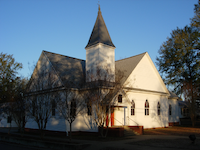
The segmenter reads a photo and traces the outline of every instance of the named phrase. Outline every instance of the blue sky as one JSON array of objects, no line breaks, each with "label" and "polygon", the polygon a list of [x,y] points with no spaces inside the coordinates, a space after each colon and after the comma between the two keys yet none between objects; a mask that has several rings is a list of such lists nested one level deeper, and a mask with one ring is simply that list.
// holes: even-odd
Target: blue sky
[{"label": "blue sky", "polygon": [[17,62],[21,62],[24,68],[20,71],[20,75],[27,76],[31,73],[28,66],[28,62],[32,65],[37,62],[42,51],[45,50],[85,60],[86,56],[85,47],[87,44],[95,22],[96,20],[98,9],[98,1],[99,1],[103,17],[114,45],[116,46],[115,55],[116,60],[133,56],[147,51],[155,64],[158,51],[163,42],[170,36],[171,31],[177,28],[177,27],[182,28],[186,25],[190,25],[190,20],[194,15],[194,4],[197,4],[198,0],[0,0],[0,48],[1,52],[13,55]]}]

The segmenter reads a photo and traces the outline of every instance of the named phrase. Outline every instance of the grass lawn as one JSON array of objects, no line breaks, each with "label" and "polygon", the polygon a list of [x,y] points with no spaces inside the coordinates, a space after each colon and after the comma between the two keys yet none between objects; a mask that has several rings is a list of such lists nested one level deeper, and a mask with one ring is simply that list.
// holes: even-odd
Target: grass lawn
[{"label": "grass lawn", "polygon": [[186,127],[178,126],[174,126],[172,127],[165,128],[151,129],[144,129],[144,135],[174,135],[185,136],[189,136],[191,134],[195,134],[196,136],[200,136],[200,127]]}]

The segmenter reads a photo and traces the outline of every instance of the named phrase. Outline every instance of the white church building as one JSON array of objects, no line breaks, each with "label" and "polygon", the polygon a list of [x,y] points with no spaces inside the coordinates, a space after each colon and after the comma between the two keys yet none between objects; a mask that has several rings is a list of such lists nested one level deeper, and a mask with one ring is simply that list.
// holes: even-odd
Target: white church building
[{"label": "white church building", "polygon": [[[58,81],[58,86],[61,86],[65,84],[67,80],[73,77],[76,82],[81,82],[81,80],[87,80],[84,82],[90,82],[87,72],[90,70],[95,69],[96,64],[103,66],[109,66],[111,69],[109,73],[114,76],[116,68],[124,73],[124,77],[121,82],[126,86],[114,96],[115,101],[113,110],[110,115],[111,119],[107,123],[109,127],[126,126],[143,126],[143,128],[154,128],[167,127],[175,124],[179,124],[179,114],[178,97],[167,89],[159,73],[147,52],[142,53],[131,57],[115,61],[115,47],[111,39],[103,18],[99,7],[97,18],[88,43],[86,47],[86,60],[83,60],[62,55],[46,51],[43,51],[36,65],[48,65],[55,74]],[[72,131],[78,131],[97,132],[98,128],[88,120],[89,117],[87,113],[83,115],[79,115],[73,123]],[[46,130],[61,131],[65,132],[70,130],[68,122],[61,118],[52,116],[47,125]],[[26,128],[30,128],[37,129],[37,123],[33,120],[29,120],[26,125]],[[130,90],[124,96],[123,90],[127,90],[126,89]],[[85,79],[80,77],[85,75]]]}]

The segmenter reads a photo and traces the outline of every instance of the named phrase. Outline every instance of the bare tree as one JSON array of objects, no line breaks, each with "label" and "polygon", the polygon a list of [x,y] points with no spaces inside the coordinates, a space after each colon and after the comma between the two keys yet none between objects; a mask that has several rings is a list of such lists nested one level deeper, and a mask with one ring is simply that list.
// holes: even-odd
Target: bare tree
[{"label": "bare tree", "polygon": [[59,93],[63,95],[59,97],[61,98],[60,99],[58,103],[58,110],[61,114],[64,119],[69,123],[70,127],[70,135],[69,137],[71,142],[72,136],[72,123],[74,122],[78,115],[80,115],[83,111],[85,107],[85,100],[84,102],[82,95],[84,93],[77,89],[67,88],[66,88],[64,91],[64,93],[62,92]]},{"label": "bare tree", "polygon": [[[124,84],[120,81],[124,78],[124,74],[122,71],[118,70],[115,71],[115,76],[112,74],[110,74],[110,68],[108,67],[100,68],[102,67],[97,67],[95,71],[91,70],[87,73],[90,77],[89,81],[86,85],[88,89],[87,92],[86,96],[87,104],[90,106],[93,118],[100,130],[101,137],[106,137],[108,132],[108,123],[110,119],[109,114],[109,112],[113,110],[113,107],[115,102],[114,98],[118,92],[124,88]],[[106,124],[107,129],[105,135],[103,132],[105,124]]]},{"label": "bare tree", "polygon": [[26,94],[26,107],[27,107],[29,111],[28,112],[36,122],[40,131],[41,131],[41,135],[43,136],[43,132],[46,128],[46,126],[51,116],[52,110],[53,109],[55,109],[51,106],[56,103],[57,98],[56,98],[58,94],[57,89],[59,80],[54,72],[54,70],[47,65],[44,65],[40,67],[36,66],[33,74],[29,82],[28,86],[28,90]]}]

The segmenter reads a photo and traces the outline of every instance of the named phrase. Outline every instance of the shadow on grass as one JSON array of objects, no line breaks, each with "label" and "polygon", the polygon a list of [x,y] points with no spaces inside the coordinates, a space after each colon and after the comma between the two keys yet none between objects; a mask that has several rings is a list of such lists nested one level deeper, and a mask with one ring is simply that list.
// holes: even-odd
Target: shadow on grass
[{"label": "shadow on grass", "polygon": [[195,127],[179,126],[175,126],[166,128],[148,129],[145,129],[144,131],[144,135],[172,135],[185,136],[189,136],[191,134],[195,134],[196,136],[200,136],[200,127]]},{"label": "shadow on grass", "polygon": [[[116,141],[122,140],[133,139],[134,137],[135,136],[127,137],[110,137],[102,138],[101,136],[91,135],[87,136],[89,135],[73,135],[72,138],[72,142],[77,140],[81,140],[94,141],[99,141],[103,142]],[[46,140],[51,140],[55,139],[59,141],[61,140],[64,141],[69,141],[69,137],[67,136],[59,135],[53,134],[55,135],[44,135],[43,139]],[[29,132],[26,132],[21,136],[25,135],[23,136],[28,136],[28,137],[41,139],[40,133]]]},{"label": "shadow on grass", "polygon": [[200,145],[200,141],[199,140],[194,144],[193,145],[188,137],[188,139],[186,138],[178,138],[176,139],[152,139],[141,141],[126,143],[128,144],[135,145],[148,146],[153,147],[168,148],[185,149],[196,150],[198,149],[199,150]]}]

